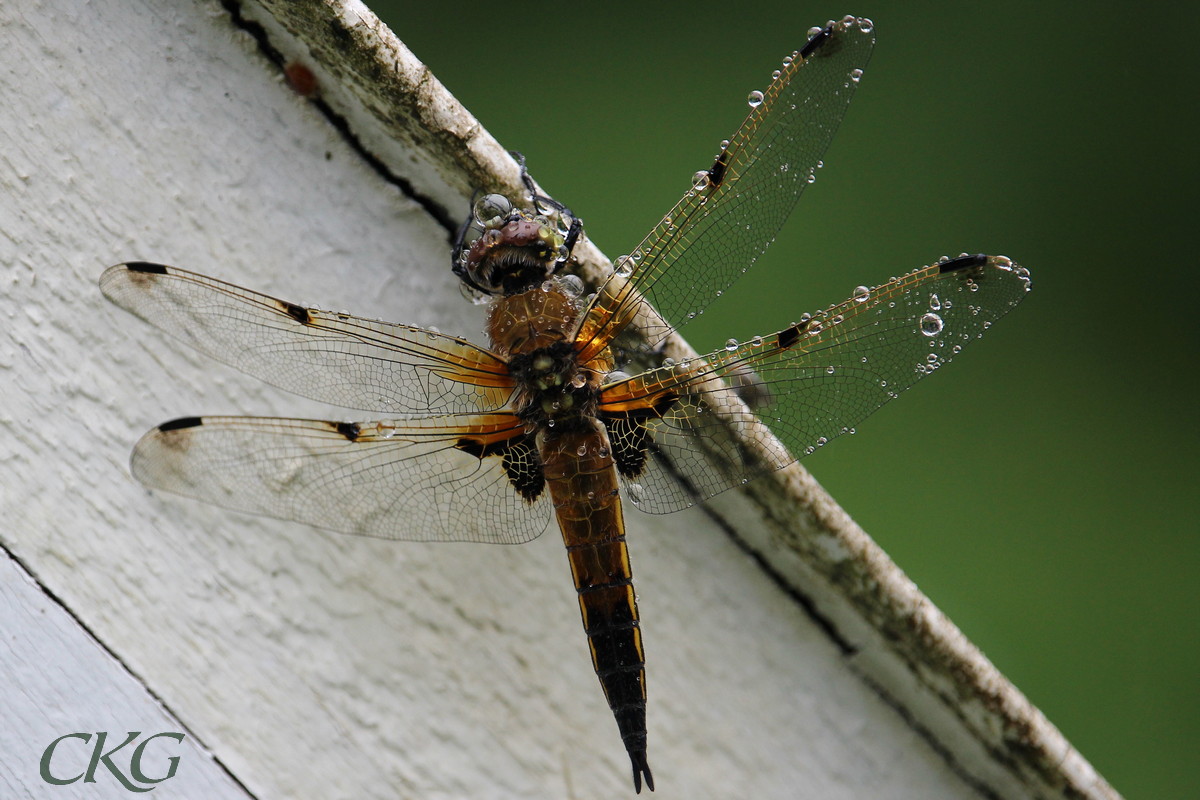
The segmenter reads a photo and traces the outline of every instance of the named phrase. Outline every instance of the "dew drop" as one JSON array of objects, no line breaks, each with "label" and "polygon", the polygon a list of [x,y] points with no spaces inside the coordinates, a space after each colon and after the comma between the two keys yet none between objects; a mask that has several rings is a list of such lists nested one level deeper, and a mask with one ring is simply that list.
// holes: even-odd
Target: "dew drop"
[{"label": "dew drop", "polygon": [[500,194],[488,194],[478,200],[473,209],[473,215],[478,222],[486,226],[497,225],[512,212],[512,205],[508,198]]},{"label": "dew drop", "polygon": [[868,287],[864,285],[860,285],[853,290],[852,299],[857,303],[862,303],[867,301],[870,297],[870,291]]},{"label": "dew drop", "polygon": [[574,299],[578,298],[583,293],[585,286],[581,278],[575,275],[568,274],[558,277],[558,283],[560,291],[569,298]]},{"label": "dew drop", "polygon": [[764,95],[762,91],[754,90],[748,95],[747,100],[748,103],[751,108],[757,108],[764,102]]},{"label": "dew drop", "polygon": [[937,314],[930,312],[922,316],[919,323],[922,334],[928,337],[932,337],[938,335],[943,329],[944,324],[942,318]]},{"label": "dew drop", "polygon": [[634,267],[634,261],[629,255],[622,255],[617,258],[614,263],[614,271],[616,275],[623,278],[627,278],[633,273]]},{"label": "dew drop", "polygon": [[731,352],[737,349],[739,344],[736,338],[731,338],[726,341],[725,345],[725,349]]},{"label": "dew drop", "polygon": [[850,78],[852,82],[857,83],[860,81],[864,73],[863,69],[856,68],[850,71]]}]

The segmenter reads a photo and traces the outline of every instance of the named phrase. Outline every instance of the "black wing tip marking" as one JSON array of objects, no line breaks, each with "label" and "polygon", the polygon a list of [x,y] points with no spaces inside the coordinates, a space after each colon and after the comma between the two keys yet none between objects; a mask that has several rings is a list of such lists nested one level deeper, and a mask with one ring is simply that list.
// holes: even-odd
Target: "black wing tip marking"
[{"label": "black wing tip marking", "polygon": [[939,273],[944,274],[964,269],[971,269],[985,266],[988,262],[989,257],[984,254],[975,254],[973,255],[964,255],[939,263]]},{"label": "black wing tip marking", "polygon": [[302,324],[310,324],[312,320],[312,316],[308,309],[297,304],[285,301],[279,301],[282,309],[286,314]]},{"label": "black wing tip marking", "polygon": [[145,272],[151,275],[167,275],[167,267],[161,264],[153,264],[148,261],[126,261],[126,263],[120,265],[130,272]]},{"label": "black wing tip marking", "polygon": [[629,753],[631,760],[634,784],[636,793],[641,794],[643,775],[645,780],[646,785],[650,791],[654,791],[654,784],[653,777],[647,762],[646,749],[636,751],[630,751]]},{"label": "black wing tip marking", "polygon": [[156,429],[161,433],[201,426],[204,424],[201,417],[192,416],[179,418],[160,424]]},{"label": "black wing tip marking", "polygon": [[833,35],[834,30],[834,26],[827,26],[810,38],[801,50],[800,54],[803,59],[808,59],[812,53],[829,41]]},{"label": "black wing tip marking", "polygon": [[139,261],[126,262],[122,266],[130,272],[165,275],[168,271],[167,267],[161,264]]}]

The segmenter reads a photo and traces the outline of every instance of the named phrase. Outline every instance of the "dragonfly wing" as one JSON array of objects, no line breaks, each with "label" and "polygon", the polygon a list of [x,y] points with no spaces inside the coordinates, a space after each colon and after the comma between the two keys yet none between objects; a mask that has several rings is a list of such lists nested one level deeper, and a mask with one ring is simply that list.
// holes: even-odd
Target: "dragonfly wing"
[{"label": "dragonfly wing", "polygon": [[[628,257],[619,260],[614,274],[603,285],[581,319],[578,341],[585,342],[583,361],[604,348],[632,319],[640,317],[652,346],[697,315],[760,258],[768,248],[816,172],[848,106],[875,42],[870,21],[848,16],[813,35],[804,48],[787,59],[764,92],[755,94],[751,111],[710,169],[696,174],[692,187]],[[657,315],[646,311],[647,302],[657,309]]]},{"label": "dragonfly wing", "polygon": [[[619,456],[623,441],[644,443],[647,459],[641,472],[626,470],[627,488],[640,509],[656,514],[673,511],[788,464],[854,428],[868,416],[922,378],[940,369],[1023,299],[1030,286],[1029,272],[1003,257],[964,256],[919,269],[803,319],[778,333],[726,348],[690,362],[661,367],[604,388],[600,408]],[[740,395],[729,386],[737,380],[746,386]]]},{"label": "dragonfly wing", "polygon": [[496,411],[506,406],[514,387],[503,358],[464,340],[427,330],[304,307],[185,270],[137,261],[107,268],[100,280],[101,290],[112,302],[205,354],[288,391],[339,406],[398,415],[432,415]]},{"label": "dragonfly wing", "polygon": [[546,528],[551,512],[541,495],[540,470],[536,470],[537,485],[529,475],[527,455],[534,452],[520,421],[511,415],[496,414],[368,423],[342,423],[314,420],[243,417],[193,417],[168,422],[148,432],[136,445],[130,466],[135,477],[146,485],[241,511],[295,521],[350,534],[405,540],[517,543],[535,539]]}]

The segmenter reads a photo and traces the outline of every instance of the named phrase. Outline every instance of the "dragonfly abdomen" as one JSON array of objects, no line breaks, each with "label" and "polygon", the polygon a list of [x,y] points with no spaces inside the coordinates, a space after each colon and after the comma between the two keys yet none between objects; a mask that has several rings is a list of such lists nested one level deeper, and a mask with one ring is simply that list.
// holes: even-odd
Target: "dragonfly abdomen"
[{"label": "dragonfly abdomen", "polygon": [[645,688],[644,655],[615,467],[607,434],[602,424],[593,418],[582,420],[583,428],[560,432],[546,427],[539,436],[542,464],[575,581],[584,629],[588,639],[593,665],[615,718],[632,763],[635,785],[639,791],[643,777],[653,790],[653,780],[646,761]]}]

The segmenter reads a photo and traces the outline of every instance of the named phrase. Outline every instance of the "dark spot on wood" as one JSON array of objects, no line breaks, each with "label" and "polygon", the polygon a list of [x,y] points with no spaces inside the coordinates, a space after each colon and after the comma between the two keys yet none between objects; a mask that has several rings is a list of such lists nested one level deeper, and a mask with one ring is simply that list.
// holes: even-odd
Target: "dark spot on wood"
[{"label": "dark spot on wood", "polygon": [[192,416],[179,418],[163,423],[157,427],[160,432],[166,432],[200,426],[203,424],[201,417]]},{"label": "dark spot on wood", "polygon": [[988,257],[983,254],[976,254],[957,257],[939,264],[939,272],[943,274],[964,269],[981,267],[986,265]]}]

